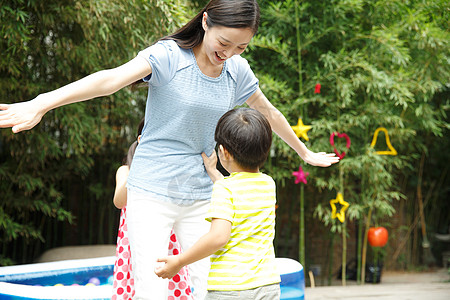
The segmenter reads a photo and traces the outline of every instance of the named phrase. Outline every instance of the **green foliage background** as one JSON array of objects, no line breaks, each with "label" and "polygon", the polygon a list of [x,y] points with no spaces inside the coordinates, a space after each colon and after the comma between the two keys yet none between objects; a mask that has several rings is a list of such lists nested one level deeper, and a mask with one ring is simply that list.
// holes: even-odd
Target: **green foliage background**
[{"label": "green foliage background", "polygon": [[[298,210],[299,187],[293,184],[292,173],[301,162],[305,171],[310,173],[305,191],[307,232],[313,232],[313,226],[321,226],[332,232],[341,232],[343,226],[331,218],[329,202],[340,190],[350,205],[347,217],[350,225],[365,221],[369,211],[373,210],[372,225],[381,224],[389,229],[391,239],[399,239],[406,234],[417,215],[418,186],[423,190],[428,231],[445,233],[449,224],[448,155],[449,59],[449,4],[442,0],[418,1],[386,0],[274,1],[260,0],[262,19],[260,30],[245,54],[260,81],[260,86],[269,99],[294,125],[299,117],[312,126],[306,145],[314,151],[333,152],[328,136],[335,131],[347,133],[351,139],[351,146],[345,158],[337,165],[327,168],[306,167],[294,152],[277,137],[274,142],[270,159],[264,170],[276,179],[278,187],[277,251],[279,255],[297,258]],[[118,213],[112,204],[115,171],[133,138],[136,125],[143,116],[146,92],[125,88],[112,96],[59,108],[48,113],[37,127],[30,131],[14,135],[6,129],[0,131],[0,265],[30,262],[46,249],[63,245],[115,243]],[[185,23],[206,1],[119,0],[97,1],[26,1],[1,1],[0,11],[1,27],[0,102],[12,103],[27,100],[96,71],[126,62],[157,39]],[[368,146],[377,127],[386,127],[398,156],[379,156]],[[404,249],[393,262],[399,267],[420,263],[420,256],[409,254]],[[311,235],[307,236],[307,261],[313,261],[312,252]],[[385,150],[384,136],[380,133],[376,149]],[[298,9],[299,40],[297,40],[295,5]],[[316,83],[322,84],[321,94],[313,94]],[[337,139],[339,152],[345,150],[344,143]],[[394,222],[395,216],[402,216],[403,220]],[[394,243],[387,251],[395,252]],[[324,233],[324,241],[331,235]]]},{"label": "green foliage background", "polygon": [[[398,245],[395,241],[409,236],[411,227],[415,234],[419,227],[411,224],[418,214],[418,189],[423,190],[427,202],[426,217],[429,232],[447,232],[449,223],[448,186],[448,165],[444,162],[449,161],[448,140],[449,35],[448,28],[449,6],[445,1],[352,1],[260,1],[262,9],[262,26],[248,54],[251,64],[261,81],[261,87],[273,104],[285,114],[293,126],[299,117],[314,128],[308,132],[310,139],[306,144],[311,150],[333,152],[329,139],[331,132],[345,132],[351,139],[351,146],[345,158],[338,164],[328,168],[302,167],[310,173],[306,190],[306,216],[306,230],[313,232],[315,221],[320,220],[332,232],[341,232],[344,226],[331,217],[329,200],[334,199],[339,190],[349,204],[346,227],[365,223],[370,210],[372,214],[371,226],[382,225],[390,230],[391,241],[387,250],[392,255]],[[298,168],[299,158],[279,139],[275,139],[272,160],[266,170],[278,179],[282,197],[280,205],[279,218],[286,222],[278,222],[277,243],[289,245],[283,252],[288,255],[295,246],[288,242],[299,232],[286,225],[296,219],[294,202],[300,189],[291,183],[291,172]],[[374,131],[379,127],[387,127],[391,140],[399,155],[395,156],[379,156],[369,147]],[[410,255],[402,262],[401,267],[422,263],[420,255]],[[380,150],[387,149],[382,133],[375,149]],[[415,250],[422,239],[411,237],[409,246]],[[345,151],[345,142],[336,140],[339,152]],[[314,94],[314,87],[318,83],[322,85],[321,94]],[[296,29],[296,5],[299,18],[299,40]],[[313,258],[307,254],[307,262],[314,263]],[[319,238],[309,234],[309,240]],[[401,261],[389,261],[391,266]],[[333,251],[331,241],[329,253]]]},{"label": "green foliage background", "polygon": [[[114,175],[135,136],[136,127],[143,115],[146,91],[133,92],[129,87],[110,96],[94,101],[66,106],[49,112],[38,126],[30,131],[15,135],[9,130],[0,130],[0,231],[1,239],[0,264],[29,262],[45,250],[55,246],[77,244],[114,243],[117,226],[118,211],[111,204],[114,187]],[[23,101],[81,78],[91,73],[124,63],[165,34],[172,31],[186,21],[186,4],[182,1],[115,0],[103,1],[75,1],[71,0],[29,1],[1,1],[0,10],[1,28],[0,99],[7,103]]]}]

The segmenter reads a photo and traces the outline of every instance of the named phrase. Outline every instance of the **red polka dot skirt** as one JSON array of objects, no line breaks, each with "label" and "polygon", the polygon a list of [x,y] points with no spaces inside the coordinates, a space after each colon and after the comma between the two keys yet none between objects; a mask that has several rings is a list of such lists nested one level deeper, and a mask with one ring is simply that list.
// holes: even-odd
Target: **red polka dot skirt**
[{"label": "red polka dot skirt", "polygon": [[[169,289],[168,294],[168,300],[193,300],[193,295],[192,297],[189,281],[188,269],[185,265],[169,282],[168,289]],[[176,236],[172,230],[169,245],[169,255],[179,255],[181,248],[177,240]]]},{"label": "red polka dot skirt", "polygon": [[[113,291],[112,300],[117,300],[132,299],[134,295],[134,281],[132,275],[131,253],[129,244],[126,217],[126,206],[121,211],[117,241],[116,252],[116,258],[113,277]],[[183,267],[169,282],[168,289],[168,300],[193,300],[193,299],[189,282],[189,276],[187,267]],[[175,235],[172,230],[168,250],[169,255],[176,255],[180,253],[181,248],[177,240]]]},{"label": "red polka dot skirt", "polygon": [[134,282],[131,271],[132,271],[131,256],[126,219],[126,206],[121,211],[118,233],[116,251],[116,259],[114,267],[113,282],[113,291],[112,300],[125,299],[131,299],[134,295]]}]

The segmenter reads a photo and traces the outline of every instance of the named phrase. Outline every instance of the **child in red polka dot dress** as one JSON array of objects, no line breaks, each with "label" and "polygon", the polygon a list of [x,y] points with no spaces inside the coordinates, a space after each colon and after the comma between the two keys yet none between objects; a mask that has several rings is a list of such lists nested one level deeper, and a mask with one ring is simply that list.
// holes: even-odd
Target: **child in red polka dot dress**
[{"label": "child in red polka dot dress", "polygon": [[[126,213],[126,182],[128,175],[130,165],[137,145],[139,141],[141,132],[144,124],[144,120],[142,120],[138,128],[138,139],[130,147],[127,156],[124,160],[124,164],[116,171],[116,187],[113,201],[115,206],[121,210],[116,249],[116,259],[114,267],[113,282],[113,289],[112,300],[119,300],[132,299],[134,295],[134,282],[132,274],[131,252],[128,237],[128,233]],[[188,270],[185,266],[178,274],[169,281],[168,290],[168,300],[193,300],[189,280]],[[181,249],[175,235],[172,230],[170,238],[168,253],[170,255],[178,255]]]}]

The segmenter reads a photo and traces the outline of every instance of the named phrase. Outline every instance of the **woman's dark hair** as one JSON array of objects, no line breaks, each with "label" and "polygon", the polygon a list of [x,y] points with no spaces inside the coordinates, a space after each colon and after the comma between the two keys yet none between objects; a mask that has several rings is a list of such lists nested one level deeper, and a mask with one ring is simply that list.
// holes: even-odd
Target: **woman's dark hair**
[{"label": "woman's dark hair", "polygon": [[138,126],[137,134],[136,139],[130,146],[127,154],[123,161],[123,164],[129,166],[131,166],[131,164],[135,151],[137,147],[138,143],[137,139],[142,133],[143,128],[145,119],[143,118],[140,122]]},{"label": "woman's dark hair", "polygon": [[[203,40],[204,34],[205,32],[202,26],[202,21],[203,13],[207,11],[207,26],[211,28],[215,26],[222,26],[232,28],[250,28],[256,35],[260,21],[260,11],[259,6],[256,0],[211,0],[194,18],[174,33],[160,39],[161,40],[174,40],[180,48],[191,49],[200,44]],[[148,86],[148,83],[145,83],[142,79],[131,84],[132,91],[142,86]]]},{"label": "woman's dark hair", "polygon": [[203,40],[204,34],[205,32],[202,26],[203,13],[207,11],[207,26],[211,28],[215,26],[222,26],[232,28],[250,28],[255,35],[259,27],[260,17],[260,11],[259,6],[256,0],[211,0],[192,20],[174,33],[161,39],[162,40],[174,40],[181,48],[190,49],[200,44]]},{"label": "woman's dark hair", "polygon": [[272,132],[270,124],[263,114],[253,109],[247,108],[238,108],[229,111],[222,116],[218,122],[215,133],[215,139],[218,144],[223,146],[233,157],[234,159],[241,167],[254,169],[262,167],[269,154],[272,140]]}]

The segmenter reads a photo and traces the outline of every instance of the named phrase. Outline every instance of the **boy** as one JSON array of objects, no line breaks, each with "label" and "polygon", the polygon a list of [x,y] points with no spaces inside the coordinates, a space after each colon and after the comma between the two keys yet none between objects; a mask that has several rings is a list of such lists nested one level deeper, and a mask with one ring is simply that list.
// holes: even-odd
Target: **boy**
[{"label": "boy", "polygon": [[272,131],[269,123],[263,115],[255,110],[247,108],[238,108],[225,113],[218,122],[215,133],[215,139],[218,145],[218,156],[223,167],[229,172],[230,176],[224,178],[216,168],[217,158],[214,151],[210,158],[202,154],[206,169],[214,184],[211,202],[207,219],[211,224],[210,231],[198,240],[191,248],[179,255],[157,259],[165,264],[155,269],[155,273],[162,278],[171,278],[184,266],[211,255],[211,267],[208,278],[208,293],[205,299],[211,300],[236,299],[280,299],[280,277],[276,270],[273,244],[275,220],[275,183],[271,177],[258,171],[268,156],[272,139]]}]

